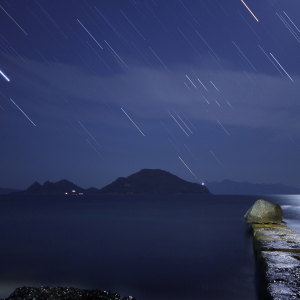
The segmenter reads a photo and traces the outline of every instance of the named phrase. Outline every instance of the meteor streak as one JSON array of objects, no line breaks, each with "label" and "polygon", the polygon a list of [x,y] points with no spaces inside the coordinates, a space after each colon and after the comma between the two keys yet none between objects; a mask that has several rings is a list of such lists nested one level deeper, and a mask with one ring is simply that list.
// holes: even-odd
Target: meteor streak
[{"label": "meteor streak", "polygon": [[187,78],[192,84],[197,90],[198,88],[197,87],[187,75],[186,76]]},{"label": "meteor streak", "polygon": [[229,136],[230,136],[230,135],[219,121],[216,119],[219,124]]},{"label": "meteor streak", "polygon": [[105,39],[104,41],[114,53],[126,67],[128,70],[129,68],[127,66],[120,57],[109,44]]},{"label": "meteor streak", "polygon": [[200,163],[199,161],[189,148],[188,148],[186,144],[184,144],[184,145],[192,155],[196,160]]},{"label": "meteor streak", "polygon": [[108,21],[101,13],[97,8],[96,6],[95,8],[104,19],[115,32],[120,38],[120,36],[119,34]]},{"label": "meteor streak", "polygon": [[207,89],[202,82],[201,82],[199,78],[197,78],[197,79],[205,89],[207,92],[208,90]]},{"label": "meteor streak", "polygon": [[12,102],[24,115],[35,127],[36,125],[25,113],[11,98],[10,99]]},{"label": "meteor streak", "polygon": [[210,81],[213,86],[214,86],[217,91],[220,91],[218,89],[212,81]]},{"label": "meteor streak", "polygon": [[232,106],[226,99],[226,101],[231,108]]},{"label": "meteor streak", "polygon": [[232,42],[239,51],[249,63],[255,71],[257,71],[248,59],[240,49],[234,42],[233,40]]},{"label": "meteor streak", "polygon": [[276,13],[277,15],[283,23],[292,34],[298,42],[299,43],[300,43],[299,38],[298,36],[287,22],[283,17],[284,16],[279,16],[278,13]]},{"label": "meteor streak", "polygon": [[196,131],[196,128],[194,126],[187,117],[183,114],[183,115],[191,125]]},{"label": "meteor streak", "polygon": [[105,161],[104,159],[94,146],[90,143],[90,141],[86,139],[86,140],[89,144],[101,158]]},{"label": "meteor streak", "polygon": [[206,97],[202,95],[202,96],[206,101],[209,105],[210,104],[209,101],[205,98]]},{"label": "meteor streak", "polygon": [[140,131],[143,136],[145,136],[141,130],[139,128],[134,122],[123,109],[122,107],[121,109],[129,119],[139,131]]},{"label": "meteor streak", "polygon": [[136,48],[139,53],[145,60],[145,62],[146,60],[148,64],[152,67],[151,63],[149,62],[137,47],[132,41],[133,46]]},{"label": "meteor streak", "polygon": [[176,140],[174,136],[173,135],[165,125],[162,121],[158,118],[161,123],[167,131],[174,139],[175,140]]},{"label": "meteor streak", "polygon": [[86,42],[95,53],[101,60],[108,68],[108,69],[112,70],[111,69],[105,62],[102,58],[97,52],[95,49],[94,51],[94,49],[88,42],[87,40]]},{"label": "meteor streak", "polygon": [[97,144],[100,148],[101,147],[97,141],[95,139],[89,132],[81,123],[81,122],[78,121],[79,123],[83,128],[91,137]]},{"label": "meteor streak", "polygon": [[199,180],[191,170],[179,156],[178,157],[181,161],[191,173],[195,178],[199,181]]},{"label": "meteor streak", "polygon": [[128,21],[138,33],[141,37],[145,40],[145,39],[142,35],[136,28],[124,13],[120,10],[120,11]]},{"label": "meteor streak", "polygon": [[217,100],[214,98],[213,98],[217,104],[221,107]]},{"label": "meteor streak", "polygon": [[290,79],[293,83],[294,82],[292,78],[290,76],[281,65],[277,60],[272,54],[271,52],[270,54],[277,63],[285,73]]},{"label": "meteor streak", "polygon": [[216,156],[211,150],[210,152],[221,165],[225,170],[226,168],[224,166]]},{"label": "meteor streak", "polygon": [[284,13],[290,21],[298,31],[299,33],[300,31],[294,23],[285,12]]},{"label": "meteor streak", "polygon": [[296,146],[299,150],[300,148],[292,138],[287,134],[287,135]]},{"label": "meteor streak", "polygon": [[180,153],[179,149],[178,149],[170,139],[169,137],[168,139],[173,146],[174,146],[176,150]]},{"label": "meteor streak", "polygon": [[0,73],[9,83],[10,80],[0,69]]},{"label": "meteor streak", "polygon": [[193,45],[182,32],[178,27],[177,28],[184,37],[192,47],[197,53],[201,58],[201,56],[200,54]]},{"label": "meteor streak", "polygon": [[271,62],[279,72],[282,76],[283,74],[278,68],[267,54],[259,44],[259,47]]},{"label": "meteor streak", "polygon": [[196,32],[200,37],[203,41],[213,53],[217,58],[220,62],[220,59],[215,53],[209,45],[198,32],[197,30]]},{"label": "meteor streak", "polygon": [[17,22],[6,12],[2,6],[0,6],[0,7],[11,19],[25,34],[26,36],[27,34]]},{"label": "meteor streak", "polygon": [[173,119],[183,131],[188,137],[189,135],[183,128],[172,114],[168,111],[171,116]]},{"label": "meteor streak", "polygon": [[184,85],[191,91],[190,89],[184,81]]},{"label": "meteor streak", "polygon": [[179,0],[179,1],[187,11],[192,17],[199,26],[200,28],[201,26],[192,14],[184,4]]},{"label": "meteor streak", "polygon": [[186,124],[176,112],[174,111],[179,119],[180,119],[182,123],[186,126],[189,131],[193,134],[193,133],[190,129]]},{"label": "meteor streak", "polygon": [[103,48],[93,36],[86,28],[78,19],[77,20],[79,23],[85,30],[92,38],[97,44],[102,50]]},{"label": "meteor streak", "polygon": [[149,46],[149,48],[157,58],[162,64],[166,69],[168,72],[172,74],[170,71],[161,60],[151,48]]},{"label": "meteor streak", "polygon": [[248,74],[247,74],[245,70],[242,71],[245,73],[245,74],[254,85],[255,85],[255,84]]},{"label": "meteor streak", "polygon": [[246,23],[258,38],[261,40],[261,39],[257,34],[255,31],[243,16],[237,9],[238,12],[244,20]]},{"label": "meteor streak", "polygon": [[243,0],[241,0],[242,2],[245,6],[255,19],[258,23],[260,21],[258,19],[250,9]]}]

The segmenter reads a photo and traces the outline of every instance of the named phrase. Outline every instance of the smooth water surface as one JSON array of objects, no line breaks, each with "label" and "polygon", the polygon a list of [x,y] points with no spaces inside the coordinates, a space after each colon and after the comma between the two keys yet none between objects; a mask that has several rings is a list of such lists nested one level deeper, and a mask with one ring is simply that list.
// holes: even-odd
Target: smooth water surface
[{"label": "smooth water surface", "polygon": [[[81,288],[110,290],[121,294],[134,296],[139,300],[154,300],[236,299],[251,300],[258,299],[255,278],[256,265],[252,245],[252,237],[242,217],[254,201],[263,197],[253,196],[202,196],[112,195],[103,196],[0,196],[0,235],[1,239],[0,256],[0,298],[9,296],[17,286],[72,286]],[[296,225],[295,217],[289,213],[296,210],[298,220],[300,212],[300,200],[293,200],[295,205],[286,198],[269,196],[267,200],[283,205],[284,212],[288,212],[289,220]]]}]

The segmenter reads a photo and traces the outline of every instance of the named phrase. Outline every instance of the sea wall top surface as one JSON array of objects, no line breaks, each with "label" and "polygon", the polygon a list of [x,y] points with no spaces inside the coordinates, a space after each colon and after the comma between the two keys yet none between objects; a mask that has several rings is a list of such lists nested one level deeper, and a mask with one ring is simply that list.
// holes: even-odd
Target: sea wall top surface
[{"label": "sea wall top surface", "polygon": [[254,247],[263,277],[263,283],[266,287],[263,299],[298,299],[300,296],[300,234],[288,227],[283,223],[278,225],[272,224],[252,224],[254,243]]}]

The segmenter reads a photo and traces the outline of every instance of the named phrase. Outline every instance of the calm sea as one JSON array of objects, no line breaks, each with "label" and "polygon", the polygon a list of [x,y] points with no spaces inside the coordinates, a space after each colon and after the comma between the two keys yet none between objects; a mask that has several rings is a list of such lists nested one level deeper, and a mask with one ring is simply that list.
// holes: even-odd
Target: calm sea
[{"label": "calm sea", "polygon": [[300,232],[300,196],[283,195],[279,196],[160,196],[155,195],[101,196],[86,196],[0,196],[0,298],[7,297],[18,286],[70,286],[88,289],[97,289],[110,290],[121,294],[134,296],[139,300],[154,300],[237,299],[250,300],[259,299],[255,275],[256,267],[252,244],[252,237],[243,219],[243,215],[257,199],[264,199],[281,205],[284,211],[284,217],[290,227]]}]

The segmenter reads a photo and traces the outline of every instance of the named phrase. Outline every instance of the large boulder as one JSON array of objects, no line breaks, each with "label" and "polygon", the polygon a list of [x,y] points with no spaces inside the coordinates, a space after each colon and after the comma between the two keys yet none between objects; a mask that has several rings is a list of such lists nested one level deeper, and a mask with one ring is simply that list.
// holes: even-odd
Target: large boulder
[{"label": "large boulder", "polygon": [[244,217],[246,223],[251,224],[253,223],[266,224],[270,223],[275,224],[281,224],[281,223],[283,219],[283,214],[282,210],[280,206],[261,199],[258,199],[254,204],[246,213]]}]

